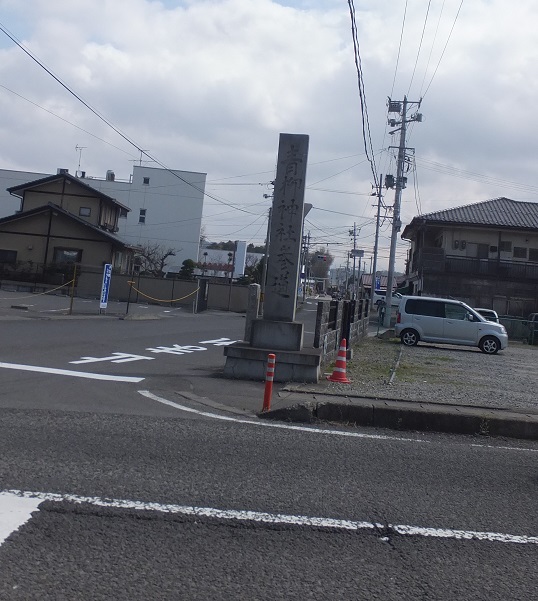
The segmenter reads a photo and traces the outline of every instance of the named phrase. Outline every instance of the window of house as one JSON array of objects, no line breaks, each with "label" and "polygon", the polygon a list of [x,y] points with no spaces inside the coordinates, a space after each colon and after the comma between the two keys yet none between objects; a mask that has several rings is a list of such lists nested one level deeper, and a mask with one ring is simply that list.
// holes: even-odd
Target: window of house
[{"label": "window of house", "polygon": [[53,262],[56,263],[71,263],[80,262],[82,257],[82,249],[78,249],[61,247],[54,247]]},{"label": "window of house", "polygon": [[126,208],[120,208],[119,218],[127,218],[127,216],[128,212]]},{"label": "window of house", "polygon": [[80,207],[79,210],[79,216],[86,217],[92,216],[91,215],[91,208],[89,207]]},{"label": "window of house", "polygon": [[513,257],[516,258],[526,259],[527,257],[527,248],[525,247],[514,247],[513,252]]},{"label": "window of house", "polygon": [[510,241],[501,241],[499,245],[499,248],[500,252],[511,252],[512,250],[512,242]]},{"label": "window of house", "polygon": [[498,251],[498,247],[496,246],[490,246],[489,248],[489,252],[492,253],[497,253]]},{"label": "window of house", "polygon": [[145,223],[147,209],[140,209],[139,218],[139,223]]},{"label": "window of house", "polygon": [[143,177],[143,184],[145,185],[149,185],[150,181],[150,178],[148,177]]},{"label": "window of house", "polygon": [[10,250],[0,249],[0,263],[4,263],[15,264],[17,259],[17,251],[13,250]]},{"label": "window of house", "polygon": [[532,261],[538,261],[538,248],[529,248],[529,260]]}]

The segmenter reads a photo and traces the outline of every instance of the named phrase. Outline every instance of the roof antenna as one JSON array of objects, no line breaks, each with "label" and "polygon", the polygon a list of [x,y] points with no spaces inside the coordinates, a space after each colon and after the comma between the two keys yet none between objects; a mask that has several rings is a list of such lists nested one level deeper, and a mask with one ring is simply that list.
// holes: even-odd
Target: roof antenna
[{"label": "roof antenna", "polygon": [[77,145],[76,144],[75,150],[79,152],[79,159],[77,171],[77,175],[79,175],[80,171],[81,161],[82,150],[88,147],[81,147]]}]

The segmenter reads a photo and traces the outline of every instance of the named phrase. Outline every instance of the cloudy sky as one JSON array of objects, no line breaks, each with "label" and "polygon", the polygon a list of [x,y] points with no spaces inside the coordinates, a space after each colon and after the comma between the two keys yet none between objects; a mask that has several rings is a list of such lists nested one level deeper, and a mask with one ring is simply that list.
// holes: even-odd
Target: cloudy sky
[{"label": "cloudy sky", "polygon": [[[344,264],[352,242],[349,232],[357,224],[357,247],[364,249],[368,267],[374,244],[375,198],[371,197],[373,180],[371,157],[377,174],[397,173],[394,149],[400,139],[387,124],[387,99],[420,101],[423,121],[409,125],[407,146],[415,149],[402,199],[403,226],[416,215],[503,196],[518,200],[536,200],[538,190],[533,116],[537,89],[537,0],[357,0],[353,3],[372,153],[365,151],[350,4],[345,0],[0,0],[0,25],[81,98],[126,137],[106,125],[13,42],[4,32],[0,32],[0,124],[3,143],[0,149],[0,168],[55,173],[57,166],[85,170],[88,175],[103,177],[108,169],[127,180],[142,149],[168,168],[207,173],[204,232],[211,241],[240,239],[263,244],[273,179],[280,132],[309,134],[310,138],[306,199],[314,207],[305,220],[314,246],[328,246],[337,266]],[[387,266],[391,221],[383,218],[380,236],[380,269]],[[403,269],[408,245],[399,241],[396,267]],[[394,190],[383,192],[388,210],[394,204]]]}]

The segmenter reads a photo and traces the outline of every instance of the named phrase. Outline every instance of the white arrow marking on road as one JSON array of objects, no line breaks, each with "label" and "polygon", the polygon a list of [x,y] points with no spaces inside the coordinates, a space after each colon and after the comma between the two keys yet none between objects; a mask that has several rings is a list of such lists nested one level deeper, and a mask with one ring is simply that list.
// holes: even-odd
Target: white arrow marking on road
[{"label": "white arrow marking on road", "polygon": [[219,420],[264,427],[291,430],[320,434],[359,438],[382,440],[389,440],[424,443],[428,441],[417,439],[369,434],[317,428],[264,421],[259,421],[230,417],[194,409],[157,396],[146,390],[139,390],[139,394],[158,402],[173,407],[179,410]]},{"label": "white arrow marking on road", "polygon": [[86,497],[75,495],[9,490],[0,494],[15,496],[39,502],[45,501],[60,502],[85,503],[100,507],[150,511],[227,520],[246,521],[271,524],[281,524],[320,528],[349,530],[353,531],[372,530],[385,533],[391,531],[401,535],[477,541],[525,544],[538,544],[538,536],[517,535],[495,532],[461,530],[380,523],[329,518],[281,514],[244,510],[226,510],[214,508],[153,503],[118,499],[104,499],[97,497]]},{"label": "white arrow marking on road", "polygon": [[90,379],[110,381],[125,382],[138,383],[144,380],[144,377],[116,376],[117,375],[99,374],[61,369],[28,365],[7,363],[0,362],[0,368],[36,372],[45,373]]},{"label": "white arrow marking on road", "polygon": [[42,501],[42,499],[34,498],[26,498],[12,493],[0,492],[0,545],[5,541],[7,537],[30,519],[32,512],[37,510],[38,506]]}]

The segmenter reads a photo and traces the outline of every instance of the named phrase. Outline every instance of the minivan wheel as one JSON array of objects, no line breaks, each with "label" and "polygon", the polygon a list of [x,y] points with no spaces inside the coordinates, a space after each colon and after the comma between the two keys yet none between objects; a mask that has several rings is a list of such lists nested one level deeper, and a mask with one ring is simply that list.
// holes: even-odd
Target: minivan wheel
[{"label": "minivan wheel", "polygon": [[500,343],[499,343],[498,339],[492,336],[486,336],[479,342],[479,347],[481,351],[487,354],[495,354],[499,351],[500,347]]},{"label": "minivan wheel", "polygon": [[406,329],[402,331],[400,337],[402,343],[407,346],[416,346],[419,340],[419,336],[418,332],[412,329]]}]

